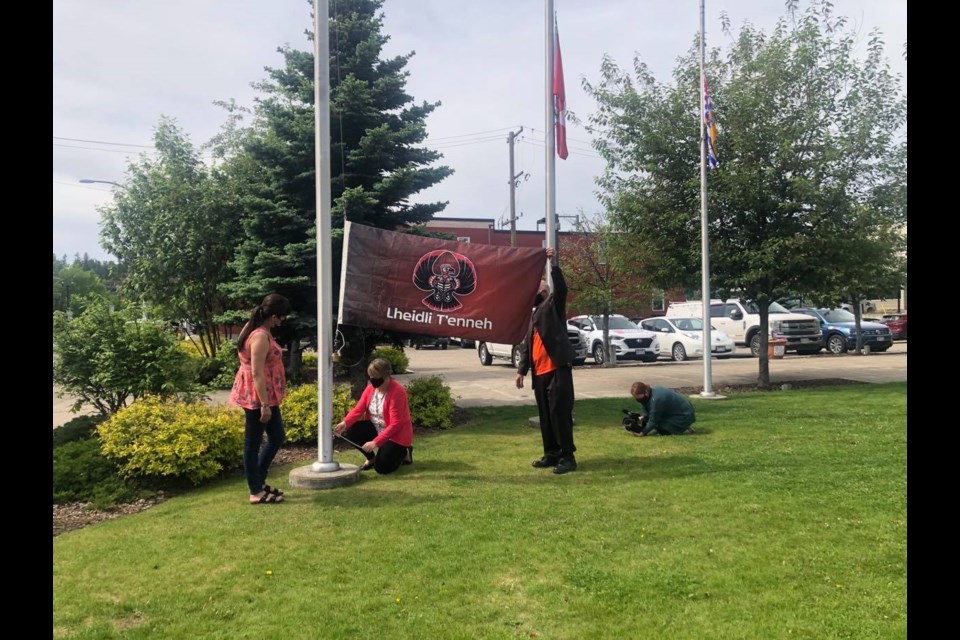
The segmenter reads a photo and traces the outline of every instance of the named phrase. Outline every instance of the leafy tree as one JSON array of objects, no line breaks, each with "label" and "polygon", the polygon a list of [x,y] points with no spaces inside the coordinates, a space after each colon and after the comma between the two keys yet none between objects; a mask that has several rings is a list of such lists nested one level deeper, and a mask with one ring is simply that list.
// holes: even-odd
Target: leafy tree
[{"label": "leafy tree", "polygon": [[[442,156],[421,146],[426,137],[425,119],[440,103],[416,103],[404,90],[407,74],[404,68],[413,53],[382,60],[380,56],[388,37],[383,32],[382,0],[340,0],[330,5],[330,136],[333,266],[339,269],[343,220],[390,229],[426,222],[447,203],[411,204],[409,198],[453,173],[447,166],[431,166]],[[247,307],[253,307],[267,292],[276,291],[289,297],[297,314],[288,318],[286,340],[296,348],[296,338],[316,336],[316,220],[313,52],[280,47],[285,60],[283,68],[268,69],[268,78],[255,86],[262,92],[254,110],[252,130],[231,135],[243,153],[229,165],[233,170],[252,179],[245,191],[242,241],[231,263],[237,274],[223,289]],[[369,353],[374,344],[360,336],[350,343]],[[339,277],[334,273],[332,297],[338,299]]]},{"label": "leafy tree", "polygon": [[167,395],[191,391],[193,371],[185,351],[177,347],[173,334],[160,322],[138,321],[133,311],[111,312],[107,302],[101,299],[91,301],[81,315],[71,319],[63,312],[55,312],[53,318],[54,329],[53,340],[54,351],[53,382],[64,391],[76,396],[73,411],[85,405],[93,406],[103,415],[111,414],[126,406],[128,398],[135,399],[147,394]]},{"label": "leafy tree", "polygon": [[853,306],[857,329],[856,353],[860,353],[863,346],[860,329],[862,301],[888,297],[891,292],[900,290],[906,280],[906,242],[904,229],[898,225],[890,225],[886,216],[880,215],[868,208],[861,207],[852,210],[850,218],[843,220],[843,227],[837,229],[837,241],[832,243],[822,258],[830,264],[842,264],[847,266],[832,273],[832,277],[815,291],[808,292],[807,296],[821,306],[835,306],[846,301]]},{"label": "leafy tree", "polygon": [[[713,49],[707,66],[712,98],[720,126],[719,151],[721,167],[710,173],[708,195],[711,283],[716,290],[753,299],[760,308],[762,337],[759,384],[769,385],[766,343],[769,302],[797,291],[822,290],[863,263],[856,254],[839,249],[863,211],[877,217],[872,229],[898,225],[905,217],[905,100],[898,77],[891,75],[878,32],[871,33],[864,59],[857,59],[858,34],[846,28],[846,20],[833,17],[831,3],[817,0],[795,21],[780,20],[769,36],[746,23],[724,55]],[[608,166],[600,182],[613,221],[634,234],[655,258],[651,274],[658,287],[691,287],[700,277],[700,150],[699,47],[697,42],[675,68],[673,85],[657,84],[646,65],[635,61],[636,82],[605,57],[600,84],[583,83],[600,107],[590,122]],[[881,234],[866,234],[858,242],[884,242]]]},{"label": "leafy tree", "polygon": [[603,217],[591,218],[581,213],[579,220],[579,234],[565,236],[561,250],[564,272],[570,292],[574,297],[577,308],[589,314],[604,316],[603,338],[605,351],[608,355],[603,362],[604,367],[616,367],[615,348],[611,345],[607,327],[609,315],[627,309],[643,308],[649,304],[652,292],[646,273],[648,266],[643,258],[643,246],[638,247],[633,236],[618,231]]},{"label": "leafy tree", "polygon": [[58,268],[57,262],[55,260],[53,280],[53,306],[54,310],[69,311],[75,315],[83,312],[88,296],[107,296],[107,288],[95,272],[83,268],[80,264],[76,263]]},{"label": "leafy tree", "polygon": [[125,265],[127,272],[121,288],[132,296],[161,307],[167,319],[188,321],[196,326],[204,356],[214,357],[222,339],[216,323],[216,315],[223,310],[225,299],[217,286],[227,278],[227,262],[239,240],[234,199],[215,174],[204,167],[196,150],[172,119],[163,117],[156,128],[154,137],[157,159],[142,157],[128,166],[128,179],[125,186],[115,191],[114,203],[100,209],[102,217],[101,244]]}]

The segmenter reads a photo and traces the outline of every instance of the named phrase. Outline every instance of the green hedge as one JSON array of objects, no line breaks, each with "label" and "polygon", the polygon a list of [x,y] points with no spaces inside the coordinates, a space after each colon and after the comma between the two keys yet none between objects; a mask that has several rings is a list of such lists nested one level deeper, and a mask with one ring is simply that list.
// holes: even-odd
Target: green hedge
[{"label": "green hedge", "polygon": [[123,476],[133,478],[182,478],[196,484],[214,477],[226,469],[236,467],[241,463],[244,434],[244,414],[233,407],[211,406],[204,402],[163,401],[155,396],[147,396],[120,411],[98,427],[103,455],[117,463]]},{"label": "green hedge", "polygon": [[409,368],[409,357],[402,351],[392,347],[381,346],[375,349],[371,354],[369,360],[371,361],[377,358],[382,358],[390,362],[392,366],[394,374],[402,374],[407,372]]},{"label": "green hedge", "polygon": [[425,428],[448,429],[452,427],[452,420],[455,404],[448,386],[444,384],[441,376],[432,376],[414,379],[406,385],[412,422],[416,425]]},{"label": "green hedge", "polygon": [[[288,392],[281,406],[281,413],[283,420],[288,443],[313,442],[318,441],[318,388],[316,384],[305,384],[295,388]],[[350,394],[350,384],[343,383],[333,386],[332,391],[332,406],[333,412],[331,428],[340,421],[353,406],[354,402]]]}]

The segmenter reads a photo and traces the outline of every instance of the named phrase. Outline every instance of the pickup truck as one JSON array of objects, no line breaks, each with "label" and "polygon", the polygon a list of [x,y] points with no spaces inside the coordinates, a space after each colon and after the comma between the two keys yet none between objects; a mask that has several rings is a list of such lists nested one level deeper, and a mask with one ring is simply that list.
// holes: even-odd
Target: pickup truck
[{"label": "pickup truck", "polygon": [[[519,367],[519,350],[517,345],[513,345],[485,342],[479,342],[477,348],[478,355],[480,362],[483,366],[490,366],[495,358],[509,361],[515,369]],[[576,354],[573,365],[582,365],[586,359],[588,347],[579,330],[573,326],[567,323],[567,333]]]},{"label": "pickup truck", "polygon": [[[732,338],[738,346],[747,346],[754,357],[759,357],[761,337],[759,333],[760,323],[759,309],[753,302],[738,299],[711,300],[710,305],[711,326],[715,327]],[[822,334],[819,321],[807,315],[791,312],[776,302],[771,302],[768,311],[769,337],[786,340],[786,350],[805,355],[814,354],[820,352]],[[702,317],[703,301],[688,301],[686,302],[670,302],[666,312],[666,316],[685,316]]]}]

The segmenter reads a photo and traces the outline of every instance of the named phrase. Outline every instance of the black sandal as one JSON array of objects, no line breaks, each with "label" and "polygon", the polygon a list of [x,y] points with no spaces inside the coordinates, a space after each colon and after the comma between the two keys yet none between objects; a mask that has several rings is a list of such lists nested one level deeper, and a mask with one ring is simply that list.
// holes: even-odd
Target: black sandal
[{"label": "black sandal", "polygon": [[278,504],[283,502],[283,498],[274,494],[265,491],[261,497],[257,501],[249,502],[253,505],[260,504]]},{"label": "black sandal", "polygon": [[373,469],[375,465],[374,461],[368,460],[361,466],[359,467],[360,471],[364,471],[368,470]]},{"label": "black sandal", "polygon": [[262,490],[268,494],[272,494],[276,496],[283,496],[284,492],[278,488],[274,488],[267,484],[264,484]]}]

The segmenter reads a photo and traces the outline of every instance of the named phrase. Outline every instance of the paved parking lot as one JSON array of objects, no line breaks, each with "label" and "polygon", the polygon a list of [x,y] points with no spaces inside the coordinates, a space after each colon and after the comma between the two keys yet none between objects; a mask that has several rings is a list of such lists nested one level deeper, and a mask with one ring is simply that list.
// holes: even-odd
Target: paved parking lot
[{"label": "paved parking lot", "polygon": [[[508,405],[536,405],[528,374],[523,390],[515,387],[515,370],[505,361],[496,360],[489,367],[481,365],[475,348],[465,349],[452,344],[448,349],[405,349],[410,361],[410,372],[396,377],[403,383],[420,376],[440,375],[449,386],[459,406]],[[771,383],[781,384],[797,380],[840,378],[871,383],[907,380],[907,341],[898,341],[886,352],[860,356],[851,354],[837,355],[823,353],[811,356],[788,355],[780,360],[770,360]],[[651,364],[620,360],[615,368],[596,367],[588,357],[586,366],[574,368],[574,381],[577,398],[627,397],[630,385],[637,380],[669,387],[704,387],[704,368],[701,360],[678,362],[663,360]],[[758,360],[743,353],[730,359],[712,361],[712,389],[726,385],[755,384],[758,378]],[[53,411],[54,429],[77,415],[69,412],[71,399],[57,398],[54,390]],[[229,392],[212,393],[213,402],[224,402]],[[91,413],[89,408],[79,413]]]},{"label": "paved parking lot", "polygon": [[[401,382],[423,375],[440,375],[449,386],[459,406],[476,406],[496,404],[536,405],[528,374],[523,390],[515,387],[515,370],[504,360],[495,360],[491,366],[481,366],[475,349],[464,349],[452,344],[447,350],[406,350],[410,363],[411,373],[396,376]],[[770,377],[773,384],[781,384],[795,380],[843,378],[863,382],[907,381],[907,342],[896,342],[887,352],[860,356],[851,353],[840,355],[823,353],[811,356],[788,355],[779,360],[770,359]],[[587,365],[573,369],[576,398],[626,397],[632,383],[637,380],[669,387],[704,387],[704,366],[701,360],[678,362],[660,360],[652,364],[620,360],[615,368],[596,367],[588,357]],[[729,359],[712,361],[711,378],[713,390],[722,385],[754,384],[758,380],[759,360],[744,353]]]}]

